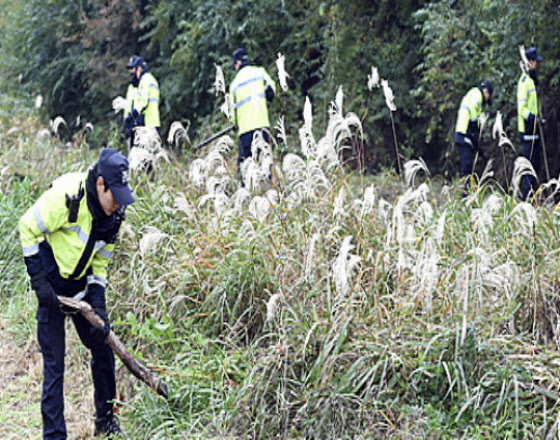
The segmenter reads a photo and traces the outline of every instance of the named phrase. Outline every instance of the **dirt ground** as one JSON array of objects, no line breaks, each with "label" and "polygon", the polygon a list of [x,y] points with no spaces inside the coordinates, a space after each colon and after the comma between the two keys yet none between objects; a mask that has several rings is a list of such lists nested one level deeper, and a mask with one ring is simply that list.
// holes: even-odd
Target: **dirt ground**
[{"label": "dirt ground", "polygon": [[[42,361],[34,327],[29,337],[22,337],[13,324],[0,318],[0,438],[4,440],[42,439],[42,426],[40,408],[42,381]],[[67,425],[68,437],[74,439],[92,439],[94,419],[93,392],[89,363],[89,352],[81,344],[72,323],[67,321],[67,338],[65,384],[65,417]]]}]

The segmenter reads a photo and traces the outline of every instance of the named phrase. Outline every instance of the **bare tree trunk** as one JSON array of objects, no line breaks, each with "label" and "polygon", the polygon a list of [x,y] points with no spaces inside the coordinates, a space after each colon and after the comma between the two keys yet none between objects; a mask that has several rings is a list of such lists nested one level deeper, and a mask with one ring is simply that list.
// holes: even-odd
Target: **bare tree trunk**
[{"label": "bare tree trunk", "polygon": [[[141,380],[160,395],[166,398],[168,397],[168,387],[161,379],[157,379],[149,369],[137,361],[128,351],[124,345],[111,330],[107,336],[107,340],[110,346],[134,376]],[[64,305],[80,312],[84,318],[94,326],[101,327],[105,326],[103,320],[99,317],[88,303],[59,295],[57,297],[60,303]]]}]

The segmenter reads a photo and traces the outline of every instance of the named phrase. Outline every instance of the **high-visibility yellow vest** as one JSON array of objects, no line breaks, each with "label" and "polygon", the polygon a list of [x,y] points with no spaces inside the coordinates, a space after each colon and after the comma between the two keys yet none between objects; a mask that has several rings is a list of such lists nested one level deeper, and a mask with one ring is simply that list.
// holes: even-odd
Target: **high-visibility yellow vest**
[{"label": "high-visibility yellow vest", "polygon": [[265,91],[268,85],[275,91],[275,85],[265,69],[261,67],[247,65],[239,70],[229,89],[230,106],[230,114],[231,122],[238,127],[239,135],[253,130],[270,126],[266,99],[265,95]]},{"label": "high-visibility yellow vest", "polygon": [[464,96],[461,102],[458,114],[456,126],[456,133],[466,134],[470,122],[476,121],[478,125],[481,112],[482,114],[483,95],[481,91],[478,87],[474,87]]},{"label": "high-visibility yellow vest", "polygon": [[[528,74],[523,73],[519,80],[517,91],[518,113],[518,128],[520,133],[526,133],[526,121],[530,112],[536,116],[539,115],[537,91],[533,79]],[[536,127],[534,127],[534,128],[536,132]]]},{"label": "high-visibility yellow vest", "polygon": [[[87,204],[87,196],[85,189],[87,173],[71,173],[62,176],[55,180],[51,188],[44,193],[40,197],[25,213],[21,218],[19,223],[20,237],[24,257],[31,257],[39,253],[39,243],[45,240],[49,243],[61,276],[67,279],[73,274],[85,249],[92,229],[93,219]],[[114,251],[114,244],[103,241],[97,241],[94,245],[93,252],[83,270],[76,278],[83,278],[90,267],[93,273],[87,277],[88,284],[95,283],[106,287],[107,267]],[[79,193],[80,185],[84,190],[84,195],[80,202],[76,222],[70,224],[69,217],[69,210],[66,204],[66,195],[71,196]]]},{"label": "high-visibility yellow vest", "polygon": [[141,77],[138,85],[138,89],[135,101],[134,108],[144,115],[144,125],[148,127],[161,127],[159,108],[160,92],[158,83],[154,76],[150,72],[146,72]]}]

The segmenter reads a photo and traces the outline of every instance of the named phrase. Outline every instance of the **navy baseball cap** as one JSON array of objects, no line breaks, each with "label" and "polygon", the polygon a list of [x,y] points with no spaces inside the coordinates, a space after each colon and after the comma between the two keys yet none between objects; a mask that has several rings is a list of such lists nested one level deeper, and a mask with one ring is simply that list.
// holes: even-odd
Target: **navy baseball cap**
[{"label": "navy baseball cap", "polygon": [[131,204],[135,201],[128,183],[128,179],[129,163],[126,157],[116,150],[112,148],[105,148],[101,151],[98,163],[98,170],[99,174],[107,184],[113,195],[117,203],[121,206],[126,206]]},{"label": "navy baseball cap", "polygon": [[492,103],[493,87],[490,81],[489,80],[485,80],[480,84],[480,88],[482,89],[485,88],[488,90],[489,94],[489,99],[488,104],[491,105]]},{"label": "navy baseball cap", "polygon": [[130,59],[127,65],[128,70],[129,69],[137,67],[142,66],[146,63],[145,62],[143,58],[137,55],[133,55]]},{"label": "navy baseball cap", "polygon": [[233,60],[233,64],[232,68],[234,69],[237,61],[242,61],[242,65],[243,64],[247,63],[248,58],[246,52],[244,48],[238,48],[233,52],[232,56]]},{"label": "navy baseball cap", "polygon": [[528,60],[534,60],[539,62],[543,60],[544,59],[540,56],[539,56],[535,47],[529,47],[525,52],[526,56]]}]

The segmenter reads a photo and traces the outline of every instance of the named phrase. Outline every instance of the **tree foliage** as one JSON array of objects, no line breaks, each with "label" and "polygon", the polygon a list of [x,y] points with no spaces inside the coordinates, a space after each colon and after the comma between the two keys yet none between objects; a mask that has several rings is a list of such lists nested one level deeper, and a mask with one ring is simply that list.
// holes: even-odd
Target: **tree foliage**
[{"label": "tree foliage", "polygon": [[161,85],[163,132],[175,120],[188,121],[199,138],[225,125],[225,119],[217,110],[221,102],[213,90],[216,65],[223,67],[228,82],[232,79],[230,55],[236,47],[245,46],[254,63],[262,65],[275,77],[277,53],[285,54],[290,90],[281,94],[272,107],[272,116],[285,115],[289,131],[296,134],[305,97],[309,95],[318,118],[326,123],[328,107],[340,85],[344,88],[348,108],[364,119],[364,153],[370,168],[395,162],[390,115],[380,91],[367,89],[367,76],[374,65],[394,90],[397,110],[394,114],[397,140],[405,156],[424,156],[434,169],[441,170],[450,151],[458,102],[467,90],[487,77],[494,83],[495,97],[491,113],[499,110],[504,114],[509,137],[515,139],[515,89],[519,71],[519,44],[537,46],[545,59],[539,69],[545,114],[549,120],[549,153],[557,156],[558,128],[558,32],[559,5],[553,0],[537,2],[466,1],[444,0],[433,2],[418,1],[304,0],[297,2],[262,0],[159,0],[151,2],[136,0],[109,2],[97,0],[2,2],[0,41],[5,61],[0,68],[3,89],[23,88],[26,92],[39,93],[45,98],[44,115],[51,118],[59,114],[70,120],[79,116],[102,126],[112,119],[111,100],[125,91],[129,77],[124,65],[134,52],[144,57]]}]

